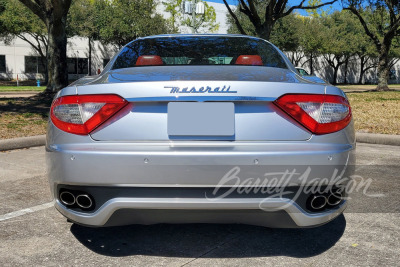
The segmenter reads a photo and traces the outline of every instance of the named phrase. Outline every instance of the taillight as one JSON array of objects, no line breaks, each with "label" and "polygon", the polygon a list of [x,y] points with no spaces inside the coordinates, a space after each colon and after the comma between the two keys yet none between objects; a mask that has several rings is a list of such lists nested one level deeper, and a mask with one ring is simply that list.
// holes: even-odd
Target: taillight
[{"label": "taillight", "polygon": [[60,129],[66,132],[82,135],[87,135],[124,107],[129,102],[117,95],[73,95],[71,96],[63,96],[58,98],[53,101],[50,114],[53,124]]},{"label": "taillight", "polygon": [[342,96],[332,95],[298,94],[289,94],[281,97],[274,102],[276,105],[298,122],[314,134],[325,134],[338,131],[346,127],[349,123],[351,119],[351,109],[348,100]]}]

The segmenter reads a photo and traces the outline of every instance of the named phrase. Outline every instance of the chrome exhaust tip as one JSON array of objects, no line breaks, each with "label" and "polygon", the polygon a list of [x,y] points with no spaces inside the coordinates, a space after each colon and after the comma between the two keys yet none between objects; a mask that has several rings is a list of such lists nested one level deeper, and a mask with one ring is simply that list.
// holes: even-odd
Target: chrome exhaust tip
[{"label": "chrome exhaust tip", "polygon": [[65,192],[60,193],[59,197],[61,202],[65,205],[69,206],[74,205],[76,201],[75,197],[72,193],[68,191],[63,191]]},{"label": "chrome exhaust tip", "polygon": [[342,200],[342,194],[340,192],[337,192],[330,194],[327,199],[327,203],[331,206],[335,206],[339,204]]},{"label": "chrome exhaust tip", "polygon": [[76,202],[78,206],[84,209],[88,209],[92,207],[93,203],[92,199],[86,194],[81,194],[76,197]]},{"label": "chrome exhaust tip", "polygon": [[321,195],[314,195],[311,200],[310,204],[311,206],[314,210],[318,210],[322,209],[326,206],[327,202],[327,198],[325,196]]}]

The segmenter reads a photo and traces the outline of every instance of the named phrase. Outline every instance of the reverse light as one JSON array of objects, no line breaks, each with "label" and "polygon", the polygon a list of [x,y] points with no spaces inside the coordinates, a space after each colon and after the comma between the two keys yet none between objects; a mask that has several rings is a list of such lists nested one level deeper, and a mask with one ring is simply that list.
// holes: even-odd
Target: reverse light
[{"label": "reverse light", "polygon": [[106,121],[125,106],[129,102],[117,95],[74,95],[70,96],[63,96],[58,98],[53,101],[50,114],[51,120],[56,127],[66,132],[82,135],[86,135],[93,131],[96,128]]},{"label": "reverse light", "polygon": [[351,122],[351,108],[347,99],[341,96],[335,95],[302,94],[288,94],[279,98],[274,102],[278,107],[314,134],[326,134],[338,131],[346,127]]}]

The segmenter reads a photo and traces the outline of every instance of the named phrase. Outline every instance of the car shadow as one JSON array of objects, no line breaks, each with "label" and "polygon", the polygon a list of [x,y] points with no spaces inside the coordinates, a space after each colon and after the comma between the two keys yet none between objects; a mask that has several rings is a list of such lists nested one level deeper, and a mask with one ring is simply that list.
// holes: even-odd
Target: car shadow
[{"label": "car shadow", "polygon": [[276,229],[245,225],[203,224],[163,224],[146,226],[142,225],[134,225],[118,227],[100,228],[90,228],[74,224],[70,228],[71,232],[79,242],[94,252],[103,255],[117,257],[136,255],[149,255],[154,256],[177,257],[236,258],[278,256],[286,256],[302,258],[315,256],[324,252],[333,247],[343,234],[346,227],[346,221],[343,214],[327,224],[314,228],[292,229]]}]

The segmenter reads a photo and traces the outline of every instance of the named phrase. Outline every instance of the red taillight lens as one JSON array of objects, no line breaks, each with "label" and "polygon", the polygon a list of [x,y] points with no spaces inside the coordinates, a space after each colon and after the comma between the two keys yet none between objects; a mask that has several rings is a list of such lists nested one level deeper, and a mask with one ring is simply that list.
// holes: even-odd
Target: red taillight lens
[{"label": "red taillight lens", "polygon": [[129,102],[117,95],[74,95],[72,96],[63,96],[58,98],[53,101],[50,114],[53,124],[60,129],[70,133],[82,135],[87,135],[124,107]]},{"label": "red taillight lens", "polygon": [[289,94],[281,97],[274,102],[276,105],[314,134],[325,134],[338,131],[346,127],[349,123],[351,119],[351,109],[347,99],[341,96],[333,95],[298,94]]}]

